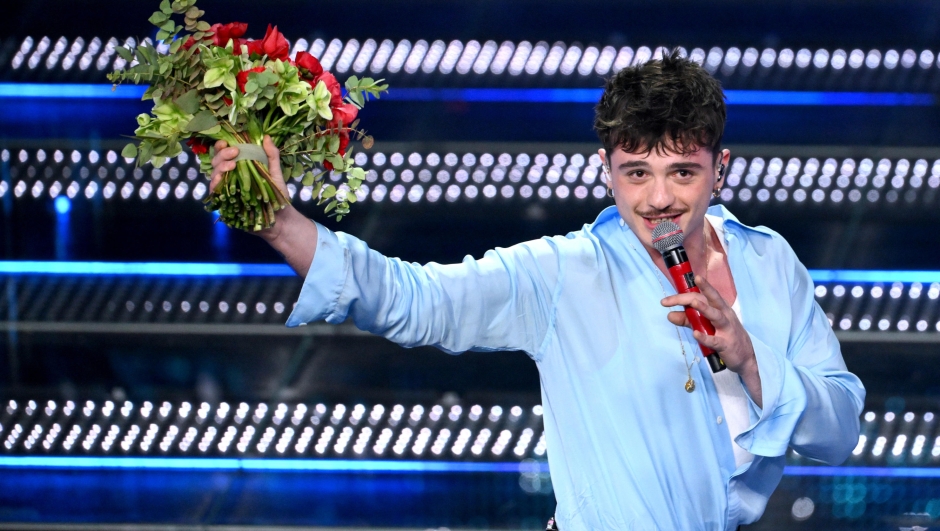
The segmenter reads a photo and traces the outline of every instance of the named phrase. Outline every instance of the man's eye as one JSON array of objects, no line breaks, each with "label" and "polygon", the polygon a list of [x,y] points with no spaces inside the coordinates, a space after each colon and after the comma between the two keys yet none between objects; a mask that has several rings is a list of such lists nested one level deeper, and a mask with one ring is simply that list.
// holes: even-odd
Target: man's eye
[{"label": "man's eye", "polygon": [[677,173],[679,177],[684,178],[688,178],[692,176],[691,172],[687,170],[679,170]]},{"label": "man's eye", "polygon": [[628,174],[632,177],[637,178],[641,178],[645,176],[645,172],[642,170],[636,170]]}]

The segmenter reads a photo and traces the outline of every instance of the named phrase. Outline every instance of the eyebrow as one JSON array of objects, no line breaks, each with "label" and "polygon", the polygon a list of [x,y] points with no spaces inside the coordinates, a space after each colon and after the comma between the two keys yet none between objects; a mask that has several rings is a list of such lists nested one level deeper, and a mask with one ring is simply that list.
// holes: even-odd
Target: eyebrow
[{"label": "eyebrow", "polygon": [[623,170],[641,167],[644,168],[648,168],[651,166],[647,162],[640,160],[636,160],[632,161],[628,161],[623,163],[618,166],[618,169]]},{"label": "eyebrow", "polygon": [[[693,162],[679,162],[668,165],[667,169],[668,171],[683,170],[700,170],[704,168],[701,164]],[[651,166],[645,161],[639,160],[625,162],[619,165],[617,169],[624,170],[635,168],[648,168]]]},{"label": "eyebrow", "polygon": [[683,169],[690,170],[700,170],[704,168],[701,164],[693,162],[680,162],[678,163],[669,164],[668,169],[671,170],[679,170]]}]

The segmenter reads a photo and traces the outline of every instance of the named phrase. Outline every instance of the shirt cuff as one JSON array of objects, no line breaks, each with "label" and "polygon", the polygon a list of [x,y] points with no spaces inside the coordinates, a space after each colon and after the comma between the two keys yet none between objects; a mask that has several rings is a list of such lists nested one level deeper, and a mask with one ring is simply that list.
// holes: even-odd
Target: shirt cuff
[{"label": "shirt cuff", "polygon": [[343,321],[336,314],[337,303],[344,286],[349,263],[347,250],[336,234],[315,221],[318,234],[315,253],[296,304],[286,323],[287,327],[295,327],[312,321],[323,320],[335,323]]},{"label": "shirt cuff", "polygon": [[749,334],[756,356],[761,384],[763,408],[758,408],[748,394],[751,418],[757,417],[757,421],[735,439],[738,445],[756,455],[775,457],[784,455],[786,451],[793,433],[806,407],[807,401],[806,391],[795,367],[783,354],[777,353],[754,336]]}]

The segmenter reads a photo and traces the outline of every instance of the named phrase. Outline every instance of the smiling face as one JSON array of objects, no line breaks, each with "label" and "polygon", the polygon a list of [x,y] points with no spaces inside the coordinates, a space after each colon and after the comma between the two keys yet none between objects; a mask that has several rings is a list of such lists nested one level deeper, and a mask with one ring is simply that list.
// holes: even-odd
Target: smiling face
[{"label": "smiling face", "polygon": [[617,208],[622,218],[648,249],[653,249],[651,242],[652,232],[656,225],[665,220],[670,220],[679,225],[688,237],[696,238],[702,233],[705,213],[713,192],[717,187],[717,165],[727,163],[731,153],[724,149],[716,160],[709,149],[700,148],[688,154],[677,153],[656,148],[649,152],[630,153],[618,148],[608,156],[602,149],[600,155],[609,166],[611,177],[609,185],[613,191]]}]

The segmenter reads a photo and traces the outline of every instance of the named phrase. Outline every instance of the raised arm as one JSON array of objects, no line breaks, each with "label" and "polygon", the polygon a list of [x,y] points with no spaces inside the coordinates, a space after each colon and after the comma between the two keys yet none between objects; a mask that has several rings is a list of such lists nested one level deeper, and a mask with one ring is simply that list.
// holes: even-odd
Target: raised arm
[{"label": "raised arm", "polygon": [[[535,356],[549,330],[562,259],[558,246],[564,239],[543,239],[489,252],[479,260],[468,257],[460,264],[442,265],[433,263],[422,266],[383,256],[353,236],[333,232],[307,219],[291,206],[278,212],[275,226],[258,233],[274,247],[305,280],[298,302],[286,324],[294,326],[317,320],[339,323],[351,318],[359,328],[381,335],[404,346],[431,345],[453,353],[469,350],[523,350]],[[233,169],[237,150],[219,142],[213,164],[212,189],[219,182],[221,173]],[[267,138],[264,143],[272,176],[283,186],[276,148]]]}]

